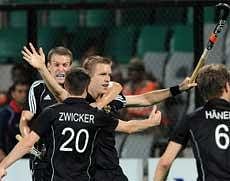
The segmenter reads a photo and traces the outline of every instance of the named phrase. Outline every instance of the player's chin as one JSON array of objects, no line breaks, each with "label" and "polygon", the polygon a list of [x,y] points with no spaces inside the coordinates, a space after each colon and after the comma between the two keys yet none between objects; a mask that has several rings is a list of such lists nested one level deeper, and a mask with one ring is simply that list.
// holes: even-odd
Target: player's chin
[{"label": "player's chin", "polygon": [[108,87],[102,87],[101,92],[103,94],[107,92],[108,91]]},{"label": "player's chin", "polygon": [[56,79],[57,83],[63,85],[65,80],[66,79],[60,78],[62,79]]}]

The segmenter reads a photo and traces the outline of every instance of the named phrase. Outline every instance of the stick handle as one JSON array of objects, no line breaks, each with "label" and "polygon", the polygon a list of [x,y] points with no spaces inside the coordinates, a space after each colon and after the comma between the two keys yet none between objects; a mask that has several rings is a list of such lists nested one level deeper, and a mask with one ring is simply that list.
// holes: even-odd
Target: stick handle
[{"label": "stick handle", "polygon": [[[41,159],[41,152],[37,150],[37,149],[33,147],[30,152],[31,154]],[[18,141],[21,141],[23,137],[19,134],[18,134],[15,136]]]},{"label": "stick handle", "polygon": [[196,77],[197,77],[199,70],[204,66],[207,59],[208,54],[208,50],[209,49],[205,48],[196,66],[191,76],[190,83],[195,82]]},{"label": "stick handle", "polygon": [[19,134],[18,134],[15,136],[18,141],[21,141],[22,140],[22,136]]}]

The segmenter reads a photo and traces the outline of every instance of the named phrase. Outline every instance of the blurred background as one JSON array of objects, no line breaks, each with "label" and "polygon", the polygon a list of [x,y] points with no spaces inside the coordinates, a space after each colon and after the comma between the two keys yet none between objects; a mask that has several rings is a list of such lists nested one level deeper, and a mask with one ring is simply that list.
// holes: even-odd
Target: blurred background
[{"label": "blurred background", "polygon": [[[35,80],[39,79],[38,73],[22,60],[21,51],[22,47],[30,42],[34,43],[38,47],[42,47],[46,53],[55,46],[65,46],[73,52],[75,65],[80,65],[87,56],[94,55],[100,55],[112,58],[113,62],[113,69],[112,80],[122,83],[124,95],[132,95],[173,86],[179,83],[187,76],[191,75],[192,71],[198,60],[218,18],[218,11],[215,6],[218,1],[210,0],[134,0],[0,0],[0,110],[9,103],[11,99],[9,88],[17,82],[21,81],[29,85]],[[159,158],[166,145],[171,131],[176,122],[192,111],[203,102],[197,90],[191,90],[174,98],[170,98],[158,105],[163,114],[162,126],[132,135],[116,134],[116,145],[121,161],[126,173],[130,172],[129,168],[136,164],[125,161],[136,160],[138,166],[141,162],[142,168],[137,167],[137,172],[141,171],[140,175],[130,179],[131,181],[147,179],[149,175],[148,167],[150,158]],[[228,26],[220,37],[208,59],[208,63],[222,63],[230,66],[230,33]],[[123,109],[120,113],[123,119],[146,118],[151,110],[147,108]],[[193,157],[189,145],[179,156],[189,158]]]}]

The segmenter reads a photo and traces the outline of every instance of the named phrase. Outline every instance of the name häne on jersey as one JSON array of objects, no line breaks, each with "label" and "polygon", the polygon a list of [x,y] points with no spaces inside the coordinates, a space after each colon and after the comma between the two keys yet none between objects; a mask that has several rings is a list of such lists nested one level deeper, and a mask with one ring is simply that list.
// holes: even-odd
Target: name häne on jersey
[{"label": "name h\u00e4ne on jersey", "polygon": [[226,120],[230,120],[230,112],[228,111],[224,111],[210,110],[208,111],[207,109],[205,112],[206,119],[215,119]]},{"label": "name h\u00e4ne on jersey", "polygon": [[59,112],[59,121],[70,121],[79,122],[91,124],[95,124],[94,123],[95,116],[92,114],[87,114],[81,113],[83,114],[68,112]]}]

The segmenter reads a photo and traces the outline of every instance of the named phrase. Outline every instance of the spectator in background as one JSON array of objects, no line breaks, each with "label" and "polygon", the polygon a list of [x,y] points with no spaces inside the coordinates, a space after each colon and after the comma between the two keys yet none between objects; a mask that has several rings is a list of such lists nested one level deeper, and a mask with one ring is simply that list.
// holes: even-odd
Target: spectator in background
[{"label": "spectator in background", "polygon": [[30,65],[26,64],[18,63],[15,64],[14,64],[11,70],[11,78],[13,82],[21,81],[22,80],[29,83],[30,84],[35,80],[33,79],[37,77],[36,76],[32,74],[36,71],[33,71],[33,70]]},{"label": "spectator in background", "polygon": [[29,84],[23,80],[18,80],[10,87],[9,91],[10,99],[11,99],[8,105],[5,108],[4,107],[0,113],[0,160],[2,160],[5,156],[5,155],[9,153],[14,146],[15,146],[17,142],[16,137],[15,139],[16,134],[19,134],[19,123],[21,115],[22,109],[26,101],[26,99],[29,87]]},{"label": "spectator in background", "polygon": [[100,40],[100,41],[96,38],[91,38],[87,40],[86,43],[82,49],[82,50],[78,53],[83,52],[80,56],[81,57],[79,61],[80,61],[79,64],[82,65],[83,65],[84,60],[89,57],[97,55],[101,55],[102,53],[102,49],[99,47],[103,47],[103,41]]},{"label": "spectator in background", "polygon": [[[170,130],[173,130],[175,125],[177,124],[177,122],[183,118],[187,108],[185,104],[186,104],[184,99],[183,101],[183,97],[180,96],[168,98],[164,103],[163,107],[163,111],[165,115],[165,123],[163,120],[163,124],[168,125]],[[173,106],[173,110],[172,108]]]},{"label": "spectator in background", "polygon": [[[146,79],[146,76],[144,67],[143,63],[139,60],[135,58],[134,60],[133,58],[128,66],[128,82],[124,85],[123,94],[126,95],[137,95],[141,94],[158,89],[158,83]],[[127,117],[128,119],[139,118],[146,118],[149,114],[151,112],[151,108],[144,107],[146,108],[128,108],[127,111]]]},{"label": "spectator in background", "polygon": [[5,91],[1,91],[0,89],[0,112],[7,104],[9,99],[7,93]]},{"label": "spectator in background", "polygon": [[111,79],[112,81],[120,83],[122,86],[125,84],[125,80],[124,80],[122,72],[121,67],[117,62],[113,62],[112,69]]}]

